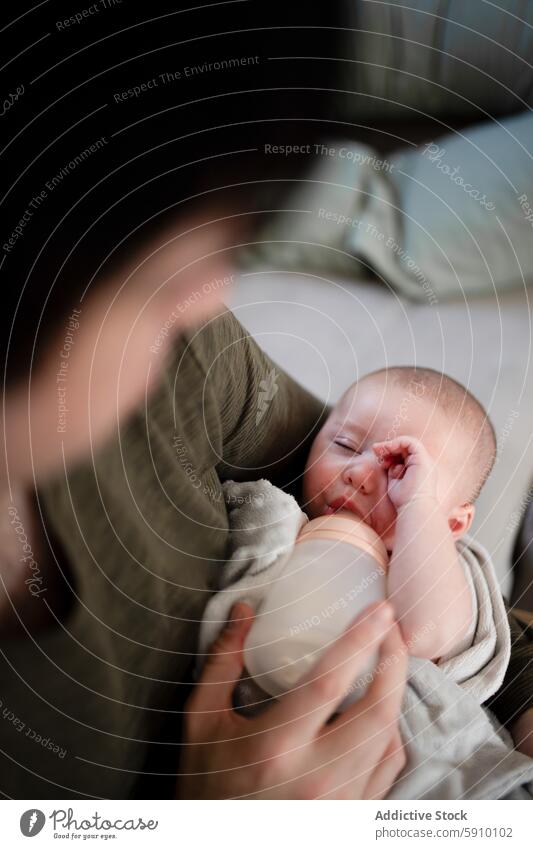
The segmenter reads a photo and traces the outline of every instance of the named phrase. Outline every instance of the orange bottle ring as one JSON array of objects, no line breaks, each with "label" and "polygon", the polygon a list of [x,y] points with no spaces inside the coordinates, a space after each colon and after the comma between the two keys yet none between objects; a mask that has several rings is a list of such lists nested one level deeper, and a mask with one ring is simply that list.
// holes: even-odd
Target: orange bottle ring
[{"label": "orange bottle ring", "polygon": [[342,510],[334,514],[327,515],[311,520],[302,528],[297,539],[296,544],[313,539],[328,539],[345,542],[370,554],[380,565],[386,571],[388,567],[389,560],[386,547],[382,540],[374,530],[361,519],[348,510]]}]

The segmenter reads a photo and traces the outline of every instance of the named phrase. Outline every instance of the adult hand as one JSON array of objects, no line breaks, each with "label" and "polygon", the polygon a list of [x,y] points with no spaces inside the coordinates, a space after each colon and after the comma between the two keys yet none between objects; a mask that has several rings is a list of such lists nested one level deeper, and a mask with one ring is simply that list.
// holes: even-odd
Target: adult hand
[{"label": "adult hand", "polygon": [[[336,798],[383,798],[406,762],[398,730],[398,717],[406,679],[407,651],[389,604],[382,602],[367,608],[333,645],[326,651],[301,683],[259,716],[252,718],[243,717],[232,709],[232,692],[243,668],[243,644],[252,622],[253,609],[241,602],[233,607],[229,624],[216,641],[201,676],[186,705],[184,745],[177,786],[177,798],[279,798],[283,799]],[[350,685],[365,668],[378,644],[380,648],[378,671],[362,699],[328,722]]]}]

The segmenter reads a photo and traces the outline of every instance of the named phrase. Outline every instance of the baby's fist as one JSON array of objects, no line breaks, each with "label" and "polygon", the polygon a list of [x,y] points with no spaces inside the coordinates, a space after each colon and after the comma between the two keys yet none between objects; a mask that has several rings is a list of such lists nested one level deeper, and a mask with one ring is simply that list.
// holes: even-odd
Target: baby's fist
[{"label": "baby's fist", "polygon": [[373,443],[373,451],[387,473],[388,479],[388,495],[397,510],[405,506],[416,497],[426,496],[435,499],[437,490],[437,472],[434,462],[422,442],[414,437],[404,435],[391,440]]}]

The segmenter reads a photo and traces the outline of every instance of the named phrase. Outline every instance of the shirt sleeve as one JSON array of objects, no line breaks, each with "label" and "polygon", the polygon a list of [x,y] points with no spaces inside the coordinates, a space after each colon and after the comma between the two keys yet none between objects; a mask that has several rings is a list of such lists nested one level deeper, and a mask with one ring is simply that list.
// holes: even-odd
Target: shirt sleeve
[{"label": "shirt sleeve", "polygon": [[212,405],[218,412],[220,431],[221,449],[216,468],[221,479],[248,480],[266,478],[276,485],[285,488],[298,499],[300,492],[300,481],[312,440],[330,412],[330,407],[302,387],[292,378],[260,348],[254,339],[229,310],[224,310],[221,314],[206,322],[205,326],[189,336],[193,354],[199,360],[204,380],[204,396],[210,396]]},{"label": "shirt sleeve", "polygon": [[533,707],[533,623],[527,624],[515,616],[511,610],[507,609],[511,635],[511,655],[509,665],[502,685],[495,695],[484,704],[492,710],[503,725],[508,725],[516,720],[522,713]]}]

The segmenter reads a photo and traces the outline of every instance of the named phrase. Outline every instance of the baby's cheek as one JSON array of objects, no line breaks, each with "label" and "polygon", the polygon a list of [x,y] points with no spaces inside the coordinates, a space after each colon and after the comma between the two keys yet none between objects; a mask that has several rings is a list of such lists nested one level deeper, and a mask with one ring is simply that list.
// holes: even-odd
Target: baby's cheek
[{"label": "baby's cheek", "polygon": [[331,465],[323,461],[319,461],[307,471],[304,481],[304,489],[307,493],[308,500],[311,500],[325,496],[325,492],[335,478],[335,472]]}]

